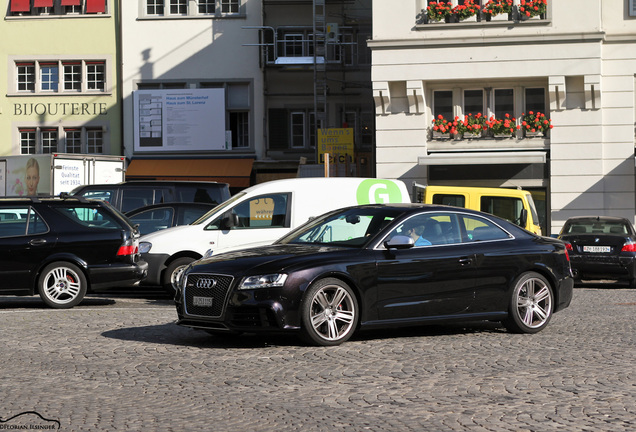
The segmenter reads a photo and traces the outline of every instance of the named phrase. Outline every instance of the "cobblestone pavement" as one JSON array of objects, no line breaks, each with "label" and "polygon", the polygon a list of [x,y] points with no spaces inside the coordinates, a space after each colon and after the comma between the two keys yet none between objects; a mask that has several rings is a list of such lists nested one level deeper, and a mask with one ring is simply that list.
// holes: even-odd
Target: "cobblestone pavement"
[{"label": "cobblestone pavement", "polygon": [[635,431],[636,421],[636,290],[623,288],[600,289],[590,286],[576,289],[572,307],[555,315],[546,330],[534,335],[513,335],[494,323],[427,327],[362,334],[340,347],[322,348],[304,346],[292,337],[262,337],[248,336],[227,340],[173,325],[176,314],[170,300],[157,296],[140,295],[91,297],[72,310],[60,311],[45,308],[38,298],[0,297],[1,371],[0,421],[0,429],[47,427],[43,419],[58,420],[61,431],[517,431]]}]

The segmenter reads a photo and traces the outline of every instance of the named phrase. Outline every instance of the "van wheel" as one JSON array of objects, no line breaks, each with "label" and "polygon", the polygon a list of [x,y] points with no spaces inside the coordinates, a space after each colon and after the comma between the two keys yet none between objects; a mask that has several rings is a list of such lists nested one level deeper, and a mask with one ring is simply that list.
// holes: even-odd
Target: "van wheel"
[{"label": "van wheel", "polygon": [[41,299],[50,307],[57,309],[66,309],[71,308],[81,302],[87,291],[87,281],[85,276],[81,270],[75,265],[67,262],[54,262],[44,268],[38,281],[38,288]]},{"label": "van wheel", "polygon": [[175,260],[170,263],[164,272],[162,284],[165,291],[172,297],[174,297],[176,293],[178,279],[183,272],[187,266],[195,260],[194,258],[187,257],[183,257]]}]

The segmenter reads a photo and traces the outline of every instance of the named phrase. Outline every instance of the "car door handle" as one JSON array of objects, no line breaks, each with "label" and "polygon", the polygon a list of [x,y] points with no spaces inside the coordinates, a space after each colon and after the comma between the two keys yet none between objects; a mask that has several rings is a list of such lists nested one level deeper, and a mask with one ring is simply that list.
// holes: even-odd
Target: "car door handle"
[{"label": "car door handle", "polygon": [[29,241],[29,244],[32,246],[38,246],[42,245],[46,243],[46,239],[33,239]]},{"label": "car door handle", "polygon": [[458,263],[462,266],[464,266],[472,264],[473,260],[471,258],[467,257],[463,257],[458,260]]}]

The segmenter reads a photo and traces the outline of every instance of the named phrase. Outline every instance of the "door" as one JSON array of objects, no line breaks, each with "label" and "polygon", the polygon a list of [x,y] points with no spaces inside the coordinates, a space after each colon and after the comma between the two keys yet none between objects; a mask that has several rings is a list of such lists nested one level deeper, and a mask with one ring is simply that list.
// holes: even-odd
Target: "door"
[{"label": "door", "polygon": [[214,252],[218,252],[269,244],[286,234],[289,230],[291,219],[291,193],[272,193],[254,197],[237,204],[207,226],[204,230],[217,232],[218,236],[212,248]]},{"label": "door", "polygon": [[449,316],[467,311],[472,305],[474,290],[474,259],[471,248],[462,241],[462,232],[459,217],[453,213],[423,213],[409,219],[399,226],[390,234],[389,238],[399,235],[413,237],[414,246],[406,249],[390,249],[383,252],[384,256],[377,261],[378,287],[378,317],[382,320],[417,320],[423,318]]},{"label": "door", "polygon": [[0,291],[14,291],[31,289],[34,269],[50,254],[56,243],[55,235],[50,232],[49,228],[40,215],[28,206],[3,208],[0,214]]}]

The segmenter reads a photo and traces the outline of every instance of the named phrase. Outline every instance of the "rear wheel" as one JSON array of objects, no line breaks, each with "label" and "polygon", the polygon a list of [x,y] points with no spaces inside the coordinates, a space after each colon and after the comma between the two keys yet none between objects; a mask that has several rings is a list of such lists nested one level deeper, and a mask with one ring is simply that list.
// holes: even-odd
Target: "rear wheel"
[{"label": "rear wheel", "polygon": [[514,281],[512,293],[509,306],[509,316],[503,323],[509,331],[516,333],[536,333],[542,330],[547,325],[551,318],[553,309],[554,298],[552,288],[546,278],[539,274],[534,272],[529,272],[521,275]]},{"label": "rear wheel", "polygon": [[316,345],[329,346],[338,345],[349,339],[355,330],[358,318],[358,305],[355,295],[350,287],[343,281],[333,278],[327,278],[317,282],[308,289],[303,302],[301,315],[302,321],[302,336],[308,342]]},{"label": "rear wheel", "polygon": [[54,262],[45,267],[42,272],[38,282],[38,288],[40,297],[48,306],[58,309],[65,309],[70,308],[80,303],[84,297],[87,291],[87,281],[85,276],[81,270],[75,265],[67,262]]},{"label": "rear wheel", "polygon": [[162,284],[163,288],[170,296],[174,297],[176,293],[177,283],[178,279],[188,265],[196,259],[188,257],[183,257],[175,260],[170,263],[166,269],[164,273]]}]

